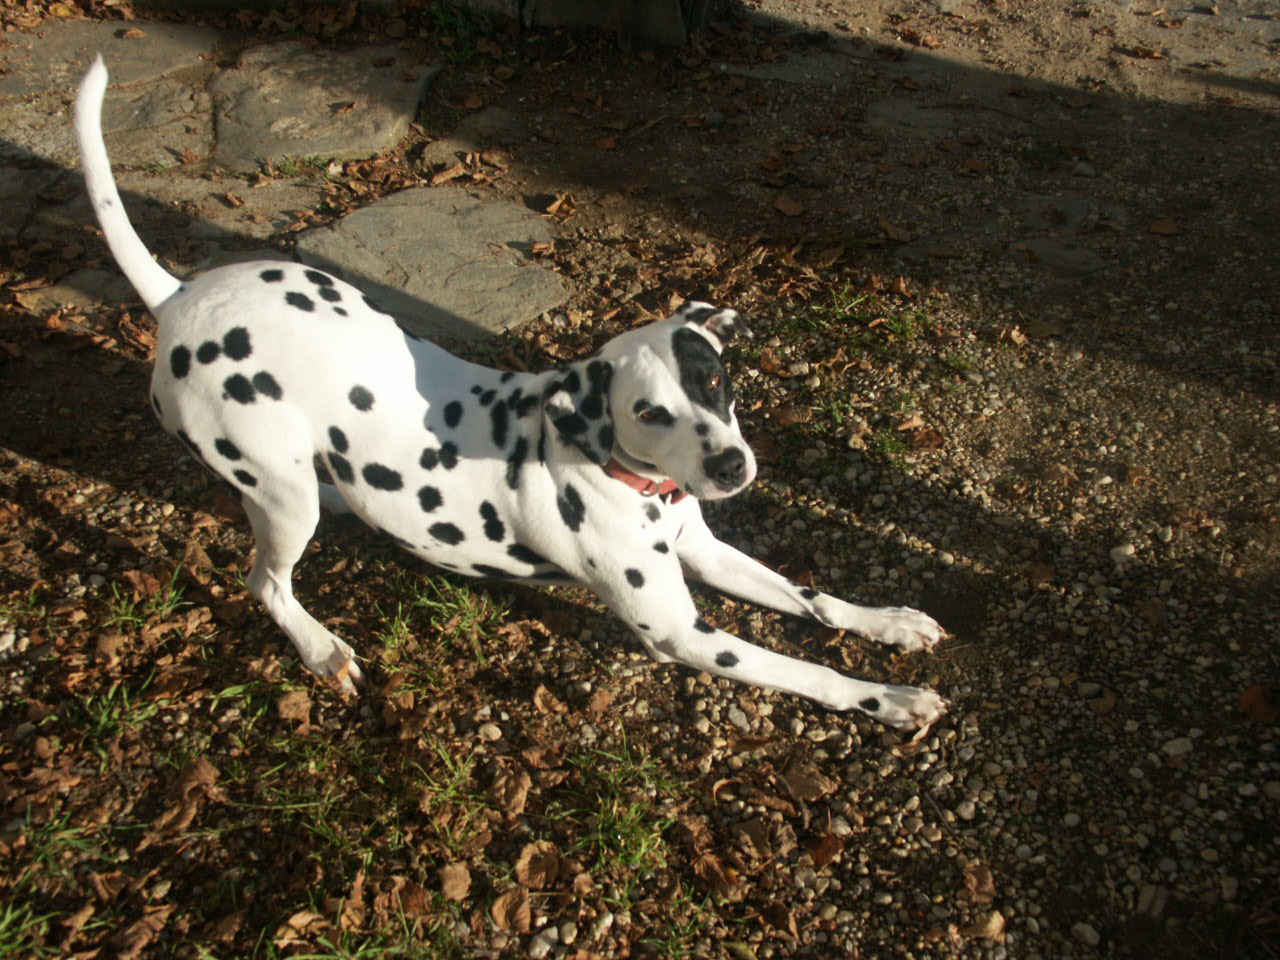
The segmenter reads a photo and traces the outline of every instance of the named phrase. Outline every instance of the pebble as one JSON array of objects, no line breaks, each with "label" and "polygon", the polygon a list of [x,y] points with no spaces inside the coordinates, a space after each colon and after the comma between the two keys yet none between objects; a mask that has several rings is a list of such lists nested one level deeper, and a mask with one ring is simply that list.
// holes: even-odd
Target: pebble
[{"label": "pebble", "polygon": [[477,731],[478,736],[483,740],[493,742],[501,739],[503,735],[500,727],[496,724],[490,722],[481,725]]},{"label": "pebble", "polygon": [[1120,565],[1129,561],[1134,557],[1136,550],[1135,546],[1131,543],[1122,543],[1112,548],[1110,552],[1110,557],[1116,564]]},{"label": "pebble", "polygon": [[1086,922],[1078,922],[1072,926],[1071,930],[1073,937],[1089,946],[1094,947],[1098,946],[1101,941],[1101,936],[1095,928],[1090,924]]},{"label": "pebble", "polygon": [[955,812],[957,816],[966,821],[972,821],[976,815],[976,804],[971,800],[967,799],[962,801],[955,807]]},{"label": "pebble", "polygon": [[527,954],[532,960],[541,960],[549,954],[558,941],[558,932],[556,928],[550,926],[545,928],[532,938],[528,947]]},{"label": "pebble", "polygon": [[1072,828],[1077,826],[1081,823],[1081,819],[1080,815],[1074,812],[1068,812],[1063,817],[1063,825]]},{"label": "pebble", "polygon": [[1162,745],[1162,749],[1169,757],[1180,757],[1185,756],[1191,753],[1193,749],[1193,744],[1190,738],[1184,737],[1171,739]]}]

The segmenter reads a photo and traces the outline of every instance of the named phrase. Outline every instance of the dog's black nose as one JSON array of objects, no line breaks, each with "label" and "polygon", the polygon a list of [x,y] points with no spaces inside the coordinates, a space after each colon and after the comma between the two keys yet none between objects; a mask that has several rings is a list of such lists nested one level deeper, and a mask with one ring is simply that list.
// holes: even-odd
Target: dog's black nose
[{"label": "dog's black nose", "polygon": [[743,452],[736,448],[729,448],[704,460],[703,467],[708,477],[719,487],[724,490],[730,490],[742,485],[746,470],[746,459]]}]

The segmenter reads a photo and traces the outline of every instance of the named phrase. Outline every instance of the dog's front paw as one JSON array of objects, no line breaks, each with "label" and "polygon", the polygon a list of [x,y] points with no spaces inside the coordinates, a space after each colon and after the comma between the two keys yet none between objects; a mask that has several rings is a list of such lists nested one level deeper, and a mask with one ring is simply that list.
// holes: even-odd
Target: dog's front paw
[{"label": "dog's front paw", "polygon": [[874,609],[874,620],[862,631],[869,639],[910,652],[921,650],[931,651],[948,634],[939,624],[926,614],[910,608],[892,607]]},{"label": "dog's front paw", "polygon": [[918,688],[901,686],[889,686],[884,688],[880,696],[862,699],[858,705],[860,709],[881,722],[900,730],[921,730],[929,727],[946,713],[947,704],[940,696],[931,691]]},{"label": "dog's front paw", "polygon": [[363,673],[357,663],[353,649],[343,641],[334,638],[333,649],[328,655],[311,662],[304,661],[305,666],[313,673],[320,677],[332,677],[346,695],[355,695],[358,685],[363,685],[365,680]]}]

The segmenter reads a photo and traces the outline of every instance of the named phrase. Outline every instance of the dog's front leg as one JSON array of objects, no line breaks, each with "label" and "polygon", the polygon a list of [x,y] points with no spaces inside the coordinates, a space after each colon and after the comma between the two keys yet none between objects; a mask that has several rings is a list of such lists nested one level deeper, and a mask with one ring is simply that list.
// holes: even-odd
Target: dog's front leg
[{"label": "dog's front leg", "polygon": [[900,607],[866,607],[853,604],[815,590],[796,584],[715,537],[699,514],[686,523],[676,543],[676,551],[681,562],[692,577],[731,595],[787,613],[810,617],[832,628],[853,631],[874,641],[909,651],[932,649],[945,635],[945,631],[929,616],[913,609]]},{"label": "dog's front leg", "polygon": [[665,563],[618,571],[595,580],[590,585],[639,637],[647,650],[658,662],[678,662],[696,670],[805,697],[836,711],[857,709],[889,725],[905,730],[928,726],[945,712],[945,704],[935,693],[917,688],[885,685],[846,677],[827,667],[791,658],[762,648],[710,625],[698,615],[678,564],[672,558]]}]

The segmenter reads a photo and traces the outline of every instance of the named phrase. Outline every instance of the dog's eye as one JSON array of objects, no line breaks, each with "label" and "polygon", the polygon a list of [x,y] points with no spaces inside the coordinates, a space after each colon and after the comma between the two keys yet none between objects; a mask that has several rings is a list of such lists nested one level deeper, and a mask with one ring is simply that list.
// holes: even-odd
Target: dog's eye
[{"label": "dog's eye", "polygon": [[712,390],[718,390],[722,381],[721,375],[717,374],[712,377],[708,382],[708,388]]},{"label": "dog's eye", "polygon": [[648,407],[641,410],[638,415],[639,419],[643,421],[653,421],[658,419],[658,410],[654,407]]}]

